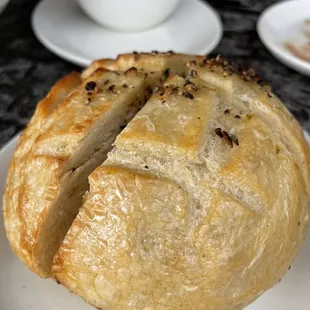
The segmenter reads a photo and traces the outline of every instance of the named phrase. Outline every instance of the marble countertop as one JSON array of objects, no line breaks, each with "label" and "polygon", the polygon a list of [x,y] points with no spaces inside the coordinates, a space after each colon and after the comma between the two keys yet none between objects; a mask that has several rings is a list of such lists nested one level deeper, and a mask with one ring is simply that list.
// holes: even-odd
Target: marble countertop
[{"label": "marble countertop", "polygon": [[[74,70],[82,69],[61,59],[50,52],[37,41],[32,31],[30,23],[31,12],[38,1],[34,0],[12,0],[0,17],[0,147],[19,131],[24,128],[32,114],[38,101],[44,96],[57,79]],[[239,62],[255,69],[263,79],[271,85],[274,92],[280,97],[306,130],[310,131],[309,115],[310,111],[310,78],[299,74],[281,64],[267,51],[260,41],[256,32],[256,21],[262,10],[275,1],[269,0],[213,0],[208,2],[219,11],[224,24],[224,36],[220,44],[213,53],[220,53],[229,59]]]}]

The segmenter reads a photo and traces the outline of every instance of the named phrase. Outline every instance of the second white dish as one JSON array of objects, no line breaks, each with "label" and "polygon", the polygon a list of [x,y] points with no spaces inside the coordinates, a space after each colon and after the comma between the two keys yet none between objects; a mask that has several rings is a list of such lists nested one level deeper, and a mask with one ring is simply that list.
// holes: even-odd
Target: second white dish
[{"label": "second white dish", "polygon": [[303,74],[310,76],[310,62],[307,62],[293,55],[289,51],[284,45],[285,42],[298,35],[301,31],[304,21],[310,19],[310,0],[291,0],[289,1],[283,1],[275,4],[268,8],[260,17],[257,26],[257,31],[262,41],[274,56],[289,67]]}]

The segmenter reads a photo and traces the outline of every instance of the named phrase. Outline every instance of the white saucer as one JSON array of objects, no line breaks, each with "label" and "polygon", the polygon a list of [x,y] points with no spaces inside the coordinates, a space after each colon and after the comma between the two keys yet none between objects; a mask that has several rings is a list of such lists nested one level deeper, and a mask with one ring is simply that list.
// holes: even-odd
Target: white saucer
[{"label": "white saucer", "polygon": [[262,41],[274,56],[291,68],[303,74],[310,75],[310,63],[300,59],[289,52],[283,44],[285,41],[289,40],[293,37],[297,36],[305,19],[310,19],[310,0],[292,0],[290,1],[283,1],[273,5],[263,12],[258,21],[257,28],[258,33]]},{"label": "white saucer", "polygon": [[[3,213],[0,211],[0,310],[63,310],[67,309],[82,310],[90,310],[94,309],[77,296],[72,294],[64,287],[49,279],[45,280],[40,278],[26,268],[11,251],[5,234],[3,222]],[[306,241],[294,262],[291,269],[280,283],[257,299],[254,303],[249,306],[245,310],[309,310],[310,298],[310,230]],[[9,163],[17,142],[18,136],[15,136],[0,152],[0,197],[2,202],[2,196]],[[305,134],[306,139],[310,143],[309,135]],[[0,201],[0,210],[2,209]]]},{"label": "white saucer", "polygon": [[65,59],[79,65],[85,66],[89,65],[91,61],[101,58],[114,58],[121,53],[136,51],[150,51],[154,50],[165,51],[172,50],[176,52],[195,54],[206,54],[211,52],[218,44],[222,36],[223,29],[221,21],[217,13],[208,5],[196,0],[182,0],[178,8],[169,19],[159,26],[146,32],[131,34],[114,32],[103,28],[96,24],[85,15],[78,6],[75,0],[44,0],[39,3],[34,11],[32,18],[32,24],[34,32],[38,38],[45,46],[56,54]]}]

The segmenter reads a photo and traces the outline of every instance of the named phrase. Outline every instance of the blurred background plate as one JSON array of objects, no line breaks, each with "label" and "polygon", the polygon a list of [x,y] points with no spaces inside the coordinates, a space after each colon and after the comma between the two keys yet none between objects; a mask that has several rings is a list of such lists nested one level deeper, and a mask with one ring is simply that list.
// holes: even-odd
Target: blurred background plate
[{"label": "blurred background plate", "polygon": [[[310,0],[291,0],[289,1],[283,1],[275,4],[266,9],[259,18],[257,25],[257,30],[261,40],[274,56],[287,66],[303,74],[310,76],[310,44],[309,46],[310,38]],[[302,44],[303,40],[308,46],[309,62],[293,55],[285,45],[287,41],[293,42],[297,45]],[[305,34],[305,29],[306,23],[308,23],[307,27],[309,32],[307,36]]]},{"label": "blurred background plate", "polygon": [[5,8],[10,0],[0,0],[0,15]]},{"label": "blurred background plate", "polygon": [[49,49],[61,57],[76,64],[83,66],[87,66],[91,61],[101,58],[113,58],[122,53],[136,51],[150,51],[154,50],[165,51],[172,50],[176,52],[194,54],[205,54],[209,53],[217,46],[221,39],[223,33],[221,20],[218,15],[208,4],[195,0],[181,0],[180,4],[177,9],[164,23],[153,29],[144,32],[131,34],[127,33],[120,33],[105,29],[95,23],[84,14],[77,4],[75,0],[43,0],[38,5],[33,13],[32,22],[33,29],[38,39]]}]

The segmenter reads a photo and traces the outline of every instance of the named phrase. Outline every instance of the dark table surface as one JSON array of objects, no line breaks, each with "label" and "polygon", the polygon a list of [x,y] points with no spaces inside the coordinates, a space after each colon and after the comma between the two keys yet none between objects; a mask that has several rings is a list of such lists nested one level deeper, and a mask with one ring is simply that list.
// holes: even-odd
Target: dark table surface
[{"label": "dark table surface", "polygon": [[[25,126],[32,114],[38,101],[44,96],[55,81],[64,75],[74,70],[80,70],[80,68],[65,61],[53,54],[40,44],[33,34],[30,23],[31,13],[38,0],[12,0],[0,17],[0,147]],[[310,78],[299,74],[281,64],[268,52],[259,39],[256,32],[256,22],[259,15],[266,7],[277,1],[267,0],[225,0],[213,0],[209,2],[220,12],[224,25],[224,36],[220,44],[212,54],[221,54],[232,60],[243,63],[247,66],[253,67],[272,87],[274,92],[282,99],[289,109],[301,123],[305,129],[310,130],[309,114],[310,110]]]}]

